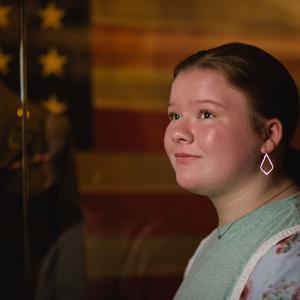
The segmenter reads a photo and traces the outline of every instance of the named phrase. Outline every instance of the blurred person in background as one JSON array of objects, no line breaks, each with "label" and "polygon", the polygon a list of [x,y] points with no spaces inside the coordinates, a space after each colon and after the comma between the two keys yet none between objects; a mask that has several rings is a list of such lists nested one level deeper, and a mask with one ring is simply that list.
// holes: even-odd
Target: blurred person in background
[{"label": "blurred person in background", "polygon": [[[79,203],[78,187],[74,162],[74,152],[69,122],[66,116],[65,111],[58,103],[49,103],[44,107],[33,103],[29,101],[27,118],[28,124],[28,158],[29,176],[28,180],[29,202],[29,230],[31,290],[33,295],[38,271],[49,248],[65,230],[82,221]],[[1,212],[1,231],[3,239],[1,250],[2,270],[3,274],[2,290],[11,295],[10,299],[23,299],[23,267],[24,263],[23,250],[23,237],[22,158],[22,111],[18,97],[1,83],[0,88],[0,101],[1,105],[0,114],[0,191],[2,207]]]}]

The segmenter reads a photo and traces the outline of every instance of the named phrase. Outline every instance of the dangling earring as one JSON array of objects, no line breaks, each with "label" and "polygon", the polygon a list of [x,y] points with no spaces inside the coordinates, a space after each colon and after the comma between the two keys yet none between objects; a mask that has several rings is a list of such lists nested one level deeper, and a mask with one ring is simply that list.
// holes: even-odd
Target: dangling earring
[{"label": "dangling earring", "polygon": [[[262,163],[261,161],[260,168],[261,170],[265,175],[269,175],[272,171],[274,167],[273,168],[273,164],[268,154],[266,153],[263,158]],[[267,160],[270,166],[270,169],[267,171],[264,170],[263,167],[264,164],[266,160]]]}]

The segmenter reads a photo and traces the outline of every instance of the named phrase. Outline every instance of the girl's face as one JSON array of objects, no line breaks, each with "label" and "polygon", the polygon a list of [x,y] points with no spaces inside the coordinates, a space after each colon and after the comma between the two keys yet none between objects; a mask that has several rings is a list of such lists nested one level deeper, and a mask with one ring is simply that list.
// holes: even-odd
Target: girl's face
[{"label": "girl's face", "polygon": [[172,85],[168,111],[170,122],[166,129],[164,143],[167,154],[175,171],[178,184],[182,187],[198,194],[210,196],[216,196],[245,184],[252,177],[259,173],[259,164],[262,156],[260,150],[262,140],[252,128],[250,122],[250,109],[245,94],[230,84],[220,72],[214,70],[193,68],[183,71],[177,76]]}]

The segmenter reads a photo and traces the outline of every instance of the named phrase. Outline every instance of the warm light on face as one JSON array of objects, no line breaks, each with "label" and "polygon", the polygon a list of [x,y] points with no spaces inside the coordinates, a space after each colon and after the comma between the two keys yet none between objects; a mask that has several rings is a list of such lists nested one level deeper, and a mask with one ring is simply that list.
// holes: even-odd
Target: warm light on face
[{"label": "warm light on face", "polygon": [[206,194],[226,189],[254,173],[259,171],[260,150],[260,138],[255,134],[250,122],[250,111],[246,96],[239,90],[235,88],[224,78],[222,74],[214,70],[191,69],[182,72],[177,76],[172,85],[168,113],[170,121],[166,129],[164,142],[166,151],[176,174],[177,183],[184,188],[197,193]]}]

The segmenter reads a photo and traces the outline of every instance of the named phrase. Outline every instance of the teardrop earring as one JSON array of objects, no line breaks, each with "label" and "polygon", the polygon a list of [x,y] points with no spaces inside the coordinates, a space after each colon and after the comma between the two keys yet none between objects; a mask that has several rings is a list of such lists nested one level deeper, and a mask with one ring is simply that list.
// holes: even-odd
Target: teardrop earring
[{"label": "teardrop earring", "polygon": [[[266,175],[269,175],[272,171],[274,169],[273,164],[268,154],[266,153],[263,158],[262,163],[261,161],[260,167],[261,171]],[[265,171],[264,169],[264,165],[266,162],[266,161],[268,162],[270,167],[269,170]]]}]

